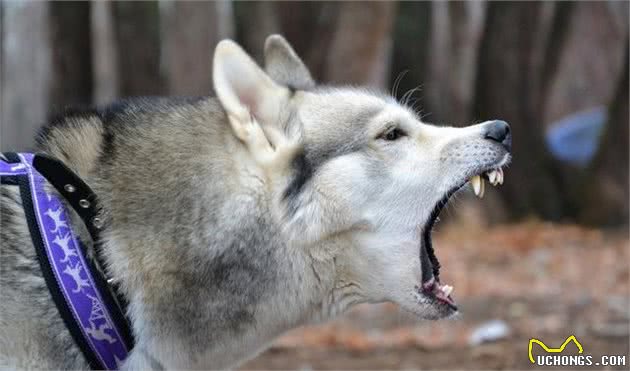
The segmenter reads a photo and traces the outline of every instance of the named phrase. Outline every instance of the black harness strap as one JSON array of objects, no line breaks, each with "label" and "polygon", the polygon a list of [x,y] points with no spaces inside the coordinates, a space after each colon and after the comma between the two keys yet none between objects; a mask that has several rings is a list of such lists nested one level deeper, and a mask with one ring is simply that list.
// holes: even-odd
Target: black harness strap
[{"label": "black harness strap", "polygon": [[33,160],[33,167],[60,193],[77,213],[83,221],[87,228],[93,240],[97,241],[99,236],[100,222],[97,216],[97,202],[96,195],[86,183],[62,162],[49,156],[42,154],[35,154]]},{"label": "black harness strap", "polygon": [[[36,220],[29,181],[28,175],[23,174],[21,175],[2,175],[2,184],[13,184],[18,185],[23,208],[25,215],[28,228],[35,250],[42,274],[56,307],[70,334],[91,368],[94,369],[104,369],[105,367],[94,353],[82,333],[80,325],[75,318],[55,278],[52,267],[47,255],[39,226]],[[8,163],[20,163],[20,158],[14,153],[3,153]]]},{"label": "black harness strap", "polygon": [[[128,350],[133,349],[134,341],[130,325],[125,314],[127,309],[127,302],[120,289],[114,282],[109,283],[105,276],[105,266],[101,249],[100,231],[103,226],[103,222],[98,215],[98,201],[95,193],[80,177],[59,160],[43,154],[36,154],[33,159],[33,167],[59,192],[81,219],[85,225],[94,243],[94,260],[86,259],[100,292],[113,320],[120,331]],[[91,256],[84,251],[86,257]]]}]

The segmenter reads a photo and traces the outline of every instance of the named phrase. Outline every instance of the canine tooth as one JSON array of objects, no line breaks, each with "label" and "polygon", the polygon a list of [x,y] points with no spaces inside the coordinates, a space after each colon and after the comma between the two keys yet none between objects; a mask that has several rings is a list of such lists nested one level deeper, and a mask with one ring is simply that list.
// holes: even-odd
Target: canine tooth
[{"label": "canine tooth", "polygon": [[498,184],[503,184],[504,178],[504,174],[502,168],[499,168],[498,171],[498,175],[497,180],[498,178]]},{"label": "canine tooth", "polygon": [[478,195],[479,198],[483,198],[485,191],[485,182],[483,178],[481,178],[480,191]]},{"label": "canine tooth", "polygon": [[478,175],[476,175],[472,177],[470,181],[473,187],[474,193],[478,196],[481,191],[481,185],[483,181],[481,177]]}]

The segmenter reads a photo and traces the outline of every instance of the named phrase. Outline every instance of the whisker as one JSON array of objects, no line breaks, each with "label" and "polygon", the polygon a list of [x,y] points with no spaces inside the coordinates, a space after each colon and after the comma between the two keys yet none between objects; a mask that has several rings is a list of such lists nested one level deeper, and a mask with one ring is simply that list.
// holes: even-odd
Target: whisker
[{"label": "whisker", "polygon": [[390,94],[396,99],[397,98],[398,90],[400,84],[405,75],[409,72],[409,69],[405,69],[399,73],[395,80]]},{"label": "whisker", "polygon": [[417,97],[419,98],[414,98],[412,101],[410,109],[417,113],[418,114],[423,111],[421,109],[418,110],[420,102],[422,99],[422,97]]},{"label": "whisker", "polygon": [[401,99],[401,104],[407,106],[411,98],[416,91],[420,91],[421,87],[420,85],[418,86],[413,88],[406,92]]},{"label": "whisker", "polygon": [[422,111],[421,121],[422,120],[423,120],[427,117],[428,117],[433,113],[431,112],[427,112],[426,114]]}]

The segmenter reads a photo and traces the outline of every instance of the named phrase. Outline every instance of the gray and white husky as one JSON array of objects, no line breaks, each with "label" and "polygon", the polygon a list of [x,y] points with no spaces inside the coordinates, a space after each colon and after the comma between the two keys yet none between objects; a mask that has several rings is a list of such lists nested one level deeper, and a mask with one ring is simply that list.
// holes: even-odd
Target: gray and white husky
[{"label": "gray and white husky", "polygon": [[[495,120],[464,128],[438,127],[423,122],[413,111],[390,96],[356,88],[317,86],[301,60],[282,36],[269,36],[265,45],[265,69],[260,68],[235,42],[224,40],[217,45],[213,62],[215,96],[193,99],[152,98],[123,101],[102,109],[69,112],[43,129],[37,150],[61,159],[93,187],[100,200],[106,226],[102,235],[107,274],[119,284],[130,305],[128,312],[137,344],[122,366],[126,369],[220,369],[234,367],[263,350],[274,338],[297,325],[330,319],[356,304],[390,301],[426,320],[452,316],[458,310],[450,294],[453,288],[438,281],[439,266],[431,245],[431,228],[450,195],[470,181],[477,195],[483,195],[485,179],[495,185],[503,181],[502,167],[508,163],[511,137],[508,124]],[[1,237],[0,365],[11,368],[82,369],[88,367],[60,318],[40,272],[16,187],[4,184],[1,194],[2,220]]]}]

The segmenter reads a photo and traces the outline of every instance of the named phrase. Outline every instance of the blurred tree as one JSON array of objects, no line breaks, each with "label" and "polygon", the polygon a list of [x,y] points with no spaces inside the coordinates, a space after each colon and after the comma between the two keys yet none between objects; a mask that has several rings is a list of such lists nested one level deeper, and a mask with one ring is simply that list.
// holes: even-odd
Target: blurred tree
[{"label": "blurred tree", "polygon": [[267,1],[238,1],[234,3],[234,10],[236,17],[236,28],[237,38],[244,48],[258,63],[262,64],[264,43],[268,35],[276,33],[281,33],[280,25],[275,2]]},{"label": "blurred tree", "polygon": [[[533,214],[549,219],[578,216],[582,221],[610,223],[628,218],[627,165],[628,134],[627,101],[627,50],[624,60],[622,46],[628,43],[628,2],[363,2],[185,2],[164,0],[136,2],[56,2],[44,3],[5,1],[0,3],[2,80],[1,87],[2,149],[27,149],[32,142],[33,132],[51,111],[57,111],[70,104],[106,103],[120,96],[171,94],[184,95],[208,94],[211,89],[211,60],[214,44],[221,38],[234,36],[261,64],[264,41],[271,32],[284,34],[320,81],[369,85],[386,89],[405,70],[410,70],[399,82],[399,95],[419,85],[422,91],[415,96],[430,115],[426,121],[457,125],[499,117],[511,122],[514,133],[514,158],[502,192],[488,193],[489,198],[500,197],[499,203],[487,203],[495,216],[502,203],[514,218]],[[559,163],[548,154],[543,140],[547,124],[567,114],[594,106],[610,105],[610,115],[597,157],[586,171]],[[618,81],[617,90],[610,81]]]},{"label": "blurred tree", "polygon": [[118,63],[120,79],[120,96],[157,95],[163,94],[165,85],[160,70],[160,51],[159,10],[157,1],[115,1],[113,7],[115,36],[118,50]]},{"label": "blurred tree", "polygon": [[48,104],[51,52],[49,42],[49,4],[45,2],[31,2],[1,1],[0,6],[2,19],[1,23],[2,55],[0,73],[0,149],[4,151],[25,151],[31,149],[36,131],[45,120],[48,113]]},{"label": "blurred tree", "polygon": [[275,11],[278,16],[278,20],[282,34],[288,40],[299,55],[306,58],[316,40],[322,37],[321,33],[322,30],[321,23],[324,14],[322,8],[326,3],[314,1],[278,1],[273,3]]},{"label": "blurred tree", "polygon": [[[389,74],[397,5],[390,2],[372,2],[368,3],[344,2],[236,2],[235,8],[239,38],[247,50],[252,50],[255,57],[260,61],[265,37],[270,33],[281,32],[292,44],[308,65],[314,77],[325,82],[366,84],[385,89],[389,82]],[[427,27],[427,22],[417,20],[413,15],[427,16],[430,3],[404,3],[400,5],[415,10],[411,13],[404,11],[398,12],[398,17],[406,16],[406,30]],[[428,49],[417,42],[426,36],[402,32],[396,34],[406,36],[413,45],[409,46],[402,42],[398,43],[401,59],[411,55]],[[412,74],[416,74],[421,58],[411,57],[407,62]],[[415,77],[411,79],[402,79],[403,83],[422,80]],[[268,31],[261,31],[260,23],[263,29]]]},{"label": "blurred tree", "polygon": [[93,102],[97,105],[101,105],[106,104],[114,100],[119,94],[118,52],[114,33],[112,7],[113,3],[109,1],[95,1],[91,3],[91,23],[92,43],[91,47],[94,76]]},{"label": "blurred tree", "polygon": [[610,103],[615,92],[615,83],[619,79],[628,25],[627,8],[625,25],[621,25],[616,22],[616,15],[609,2],[585,2],[557,2],[553,25],[549,32],[549,42],[547,43],[541,81],[543,85],[541,89],[545,97],[540,108],[546,125],[578,111],[599,106],[605,106]]},{"label": "blurred tree", "polygon": [[241,44],[260,64],[264,64],[263,57],[264,42],[269,35],[276,33],[282,34],[306,63],[314,77],[322,77],[321,69],[326,57],[326,51],[330,43],[334,29],[334,21],[339,4],[332,2],[302,1],[239,1],[234,3],[234,8],[237,38]]},{"label": "blurred tree", "polygon": [[[392,65],[390,79],[392,94],[399,98],[405,93],[419,86],[428,80],[428,62],[434,55],[430,48],[431,26],[431,14],[432,2],[401,2],[398,6],[394,31]],[[422,96],[422,91],[414,96]]]},{"label": "blurred tree", "polygon": [[626,45],[622,75],[617,84],[614,98],[609,109],[609,118],[603,135],[600,141],[599,151],[590,169],[582,173],[582,181],[580,185],[582,192],[582,207],[579,216],[579,220],[590,224],[618,225],[629,221],[629,201],[630,197],[628,185],[629,177],[629,122],[629,88],[630,84],[629,75],[629,60],[628,41],[626,37]]},{"label": "blurred tree", "polygon": [[341,2],[295,1],[283,1],[281,2],[274,2],[279,18],[282,33],[292,45],[308,66],[313,77],[318,80],[323,79],[327,56],[327,52],[334,35],[336,22]]},{"label": "blurred tree", "polygon": [[500,194],[514,217],[522,217],[531,214],[537,214],[545,218],[556,219],[562,216],[562,200],[553,175],[553,163],[543,140],[544,133],[541,113],[539,107],[543,98],[540,89],[542,58],[545,42],[541,34],[544,30],[543,3],[537,2],[490,2],[488,6],[486,25],[480,48],[477,69],[475,93],[474,119],[504,119],[510,123],[514,135],[513,148],[513,162],[507,172],[505,184]]},{"label": "blurred tree", "polygon": [[49,108],[54,115],[68,105],[88,105],[92,103],[93,78],[91,46],[90,2],[48,2],[49,10],[50,46],[52,54],[51,59]]},{"label": "blurred tree", "polygon": [[[553,81],[554,81],[561,61],[560,54],[563,50],[563,46],[566,42],[569,35],[571,16],[575,8],[575,3],[568,1],[564,2],[558,2],[555,6],[555,10],[550,30],[550,36],[546,46],[545,54],[550,58],[543,66],[541,81],[541,91],[544,96],[549,96],[549,90]],[[542,106],[541,109],[545,113],[548,99],[541,99]]]},{"label": "blurred tree", "polygon": [[426,80],[426,105],[431,113],[429,120],[450,125],[463,126],[470,124],[474,94],[475,76],[477,72],[476,62],[485,19],[486,3],[482,2],[471,2],[454,1],[450,2],[432,2],[432,38],[428,49],[430,53],[429,72]]},{"label": "blurred tree", "polygon": [[[612,82],[618,81],[622,72],[624,46],[627,42],[628,25],[627,10],[617,10],[611,5],[624,5],[604,2],[557,2],[555,6],[555,12],[552,25],[548,33],[549,39],[547,43],[541,82],[541,99],[540,109],[545,127],[559,119],[575,112],[602,106],[610,105],[614,98],[616,85]],[[607,189],[600,184],[599,180],[585,182],[586,178],[592,177],[592,167],[587,170],[565,163],[561,164],[554,162],[553,171],[558,187],[563,190],[558,196],[563,201],[562,210],[564,216],[574,219],[580,215],[594,214],[583,210],[589,203],[584,201],[586,197],[594,198],[597,193],[604,204],[609,197]],[[625,21],[619,22],[617,13],[625,14]],[[595,218],[591,217],[590,223],[595,223]],[[599,220],[604,224],[606,217]]]},{"label": "blurred tree", "polygon": [[325,69],[324,80],[336,83],[364,84],[379,88],[384,88],[388,82],[392,44],[391,34],[397,4],[393,2],[358,2],[351,1],[341,3],[332,41],[328,50],[328,57]]},{"label": "blurred tree", "polygon": [[209,95],[212,88],[211,70],[214,47],[221,39],[232,37],[233,19],[230,2],[223,1],[209,2],[177,1],[164,2],[162,14],[163,24],[162,28],[163,62],[169,94],[180,95]]}]

